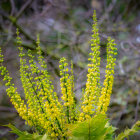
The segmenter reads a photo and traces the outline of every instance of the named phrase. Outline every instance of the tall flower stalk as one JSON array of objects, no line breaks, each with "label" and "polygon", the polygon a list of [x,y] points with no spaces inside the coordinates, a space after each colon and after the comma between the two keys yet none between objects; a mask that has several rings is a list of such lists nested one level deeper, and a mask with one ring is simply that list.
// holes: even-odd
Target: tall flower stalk
[{"label": "tall flower stalk", "polygon": [[[113,139],[114,129],[111,125],[109,125],[106,113],[110,102],[110,97],[112,92],[114,68],[116,59],[117,51],[115,41],[109,37],[107,45],[107,61],[105,73],[105,79],[102,87],[100,79],[100,41],[98,25],[96,16],[96,12],[94,10],[93,19],[92,34],[91,45],[91,49],[88,67],[87,81],[83,96],[83,101],[78,108],[75,101],[74,84],[73,64],[71,62],[71,66],[68,65],[66,58],[61,58],[59,67],[60,69],[60,76],[61,98],[59,99],[52,83],[50,80],[50,77],[47,70],[47,66],[41,51],[40,42],[39,36],[37,36],[37,60],[40,66],[34,61],[34,56],[30,49],[26,54],[22,46],[22,41],[19,36],[19,32],[17,28],[17,42],[19,46],[20,68],[20,75],[23,88],[24,89],[25,99],[23,100],[18,93],[6,68],[3,64],[3,56],[0,48],[0,71],[4,81],[7,88],[7,93],[12,103],[21,117],[25,120],[25,123],[31,127],[38,134],[37,139],[38,137],[42,138],[41,135],[44,135],[45,139],[54,139],[65,140],[69,139],[74,140],[76,139],[79,140],[83,137],[83,140],[92,139],[102,140]],[[132,128],[138,130],[139,123]],[[10,125],[8,126],[14,130],[17,129]],[[21,137],[22,133],[19,133]],[[23,133],[28,137],[27,134]],[[15,132],[19,132],[18,130]]]}]

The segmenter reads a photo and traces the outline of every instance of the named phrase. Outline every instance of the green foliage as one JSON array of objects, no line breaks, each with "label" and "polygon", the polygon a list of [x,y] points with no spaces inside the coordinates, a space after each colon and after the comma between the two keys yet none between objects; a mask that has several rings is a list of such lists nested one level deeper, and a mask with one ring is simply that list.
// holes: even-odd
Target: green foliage
[{"label": "green foliage", "polygon": [[124,140],[124,138],[128,138],[128,136],[132,135],[139,131],[140,129],[140,121],[137,122],[133,125],[131,129],[127,129],[123,132],[118,135],[115,139],[116,140]]},{"label": "green foliage", "polygon": [[40,135],[37,133],[35,133],[31,134],[25,131],[21,131],[11,124],[7,124],[9,125],[4,125],[10,128],[12,130],[9,132],[17,134],[19,137],[18,136],[17,140],[50,140],[46,134],[42,135]]},{"label": "green foliage", "polygon": [[114,134],[115,128],[109,125],[105,115],[97,115],[99,116],[94,116],[94,117],[87,120],[83,122],[80,122],[76,124],[70,126],[70,128],[71,140],[112,140]]}]

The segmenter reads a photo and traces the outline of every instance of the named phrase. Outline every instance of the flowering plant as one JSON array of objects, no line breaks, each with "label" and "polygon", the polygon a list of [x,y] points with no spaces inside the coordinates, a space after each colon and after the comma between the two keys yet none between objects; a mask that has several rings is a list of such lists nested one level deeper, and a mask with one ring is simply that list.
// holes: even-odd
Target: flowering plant
[{"label": "flowering plant", "polygon": [[[10,98],[10,100],[16,109],[20,116],[24,119],[26,124],[30,126],[34,131],[33,135],[27,132],[23,132],[19,130],[10,124],[6,126],[11,127],[12,132],[16,133],[19,137],[18,139],[23,140],[29,139],[46,140],[52,139],[65,140],[69,139],[72,140],[113,140],[115,128],[110,125],[106,114],[109,104],[110,100],[110,96],[112,92],[113,80],[114,69],[117,52],[116,45],[113,39],[108,38],[107,49],[107,61],[105,73],[106,73],[105,78],[103,85],[100,84],[100,40],[98,31],[96,15],[94,10],[93,19],[94,23],[93,24],[92,31],[93,33],[91,41],[91,50],[88,67],[87,81],[85,90],[83,90],[83,100],[79,107],[77,106],[75,101],[73,68],[73,64],[71,62],[71,67],[69,71],[68,64],[66,58],[61,58],[60,63],[60,73],[61,77],[60,80],[61,92],[62,94],[61,99],[58,99],[57,93],[54,91],[54,87],[51,82],[48,74],[47,67],[46,63],[41,53],[41,50],[39,36],[37,38],[37,47],[38,61],[41,67],[38,67],[30,50],[28,50],[28,54],[24,53],[23,51],[21,38],[19,36],[19,32],[17,29],[17,42],[19,46],[20,68],[20,72],[21,80],[25,95],[25,99],[22,99],[20,95],[16,90],[15,85],[11,82],[12,80],[5,66],[2,65],[3,60],[3,56],[0,48],[0,69],[1,73],[4,77],[3,79],[6,83],[7,89],[7,93]],[[123,139],[129,135],[139,130],[140,122],[137,122],[132,129],[129,129],[122,133],[114,139],[119,140]],[[29,60],[24,59],[26,55],[28,56]]]}]

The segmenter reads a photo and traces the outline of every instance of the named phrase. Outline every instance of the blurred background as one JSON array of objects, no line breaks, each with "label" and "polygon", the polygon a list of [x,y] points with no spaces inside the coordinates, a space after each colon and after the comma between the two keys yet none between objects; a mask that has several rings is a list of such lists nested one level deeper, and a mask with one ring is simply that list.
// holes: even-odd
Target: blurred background
[{"label": "blurred background", "polygon": [[[118,50],[117,61],[115,71],[115,77],[112,97],[108,113],[111,124],[118,128],[115,133],[118,134],[126,128],[130,128],[137,120],[140,120],[140,106],[139,108],[140,100],[140,0],[62,0],[0,0],[0,46],[3,52],[5,61],[4,64],[7,68],[21,96],[24,97],[24,94],[20,80],[19,66],[18,47],[16,44],[16,28],[19,28],[21,33],[20,35],[23,40],[22,46],[24,47],[25,51],[31,49],[36,56],[35,46],[36,35],[40,33],[41,46],[48,66],[48,70],[58,95],[60,95],[59,78],[60,78],[59,71],[59,61],[62,56],[66,57],[69,62],[72,60],[74,64],[75,86],[75,91],[77,104],[79,103],[81,96],[81,89],[85,87],[88,61],[88,54],[90,51],[90,44],[92,25],[93,21],[92,20],[93,10],[96,10],[97,14],[101,43],[101,78],[102,82],[104,79],[106,60],[106,49],[107,37],[110,36],[116,40]],[[3,126],[9,123],[11,123],[22,130],[26,130],[30,131],[29,127],[24,125],[24,121],[20,118],[10,102],[9,98],[6,93],[6,89],[0,75],[0,140],[15,140],[16,136],[9,133],[9,129]],[[140,140],[140,133],[137,133],[129,139],[136,140]]]}]

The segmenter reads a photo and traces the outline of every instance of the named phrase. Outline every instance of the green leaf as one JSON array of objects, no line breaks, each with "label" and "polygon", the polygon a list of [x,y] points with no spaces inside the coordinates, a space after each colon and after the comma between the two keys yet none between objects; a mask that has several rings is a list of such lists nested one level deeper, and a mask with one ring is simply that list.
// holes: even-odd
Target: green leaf
[{"label": "green leaf", "polygon": [[123,140],[123,139],[128,137],[128,136],[132,135],[140,130],[140,121],[139,121],[135,123],[131,129],[127,129],[123,132],[118,135],[115,139],[116,140]]},{"label": "green leaf", "polygon": [[7,124],[9,125],[4,125],[6,126],[12,129],[11,130],[10,132],[13,133],[17,134],[19,137],[18,136],[17,140],[50,140],[48,136],[46,134],[42,135],[40,135],[36,133],[31,134],[26,131],[21,131],[11,124]]},{"label": "green leaf", "polygon": [[69,132],[71,136],[70,140],[112,140],[114,133],[115,128],[113,128],[113,127],[109,125],[108,120],[107,120],[105,115],[99,115],[83,122],[78,123],[70,126],[70,132]]},{"label": "green leaf", "polygon": [[114,135],[114,131],[117,129],[114,127],[109,125],[111,124],[107,123],[105,127],[107,128],[106,131],[107,132],[104,140],[112,140],[112,139]]},{"label": "green leaf", "polygon": [[10,128],[12,130],[9,132],[17,134],[19,136],[23,135],[23,132],[21,131],[11,124],[7,124],[9,125],[3,125]]}]

